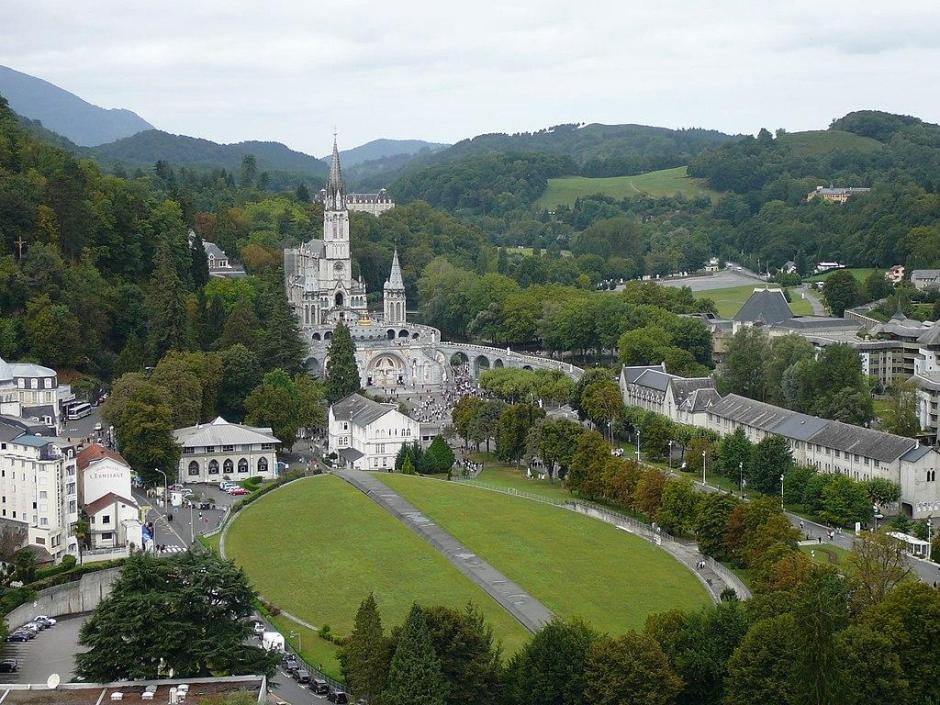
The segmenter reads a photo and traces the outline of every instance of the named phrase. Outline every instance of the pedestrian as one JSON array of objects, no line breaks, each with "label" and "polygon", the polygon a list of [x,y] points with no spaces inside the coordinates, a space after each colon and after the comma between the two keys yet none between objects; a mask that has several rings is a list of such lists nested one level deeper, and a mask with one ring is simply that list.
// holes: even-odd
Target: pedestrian
[{"label": "pedestrian", "polygon": [[802,519],[799,524],[801,532],[804,528],[804,522]]}]

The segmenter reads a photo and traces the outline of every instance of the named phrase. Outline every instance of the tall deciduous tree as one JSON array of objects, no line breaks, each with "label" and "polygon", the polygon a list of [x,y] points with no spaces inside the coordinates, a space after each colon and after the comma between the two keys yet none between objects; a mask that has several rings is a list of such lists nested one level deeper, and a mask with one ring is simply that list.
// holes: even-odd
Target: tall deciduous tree
[{"label": "tall deciduous tree", "polygon": [[766,386],[763,367],[769,353],[769,344],[767,336],[759,327],[744,326],[733,335],[728,344],[728,349],[723,357],[719,373],[719,387],[723,393],[734,393],[763,401],[766,396]]},{"label": "tall deciduous tree", "polygon": [[544,627],[518,652],[511,659],[505,671],[505,700],[510,705],[580,705],[585,702],[584,696],[587,683],[585,671],[589,651],[597,636],[585,623],[577,621],[564,622],[556,619]]},{"label": "tall deciduous tree", "polygon": [[331,342],[327,353],[328,361],[326,366],[327,386],[327,397],[330,403],[334,403],[360,390],[360,378],[358,366],[355,357],[356,349],[348,328],[344,323],[339,322],[334,329]]},{"label": "tall deciduous tree", "polygon": [[630,632],[616,639],[604,638],[591,646],[585,668],[585,701],[599,705],[673,705],[682,685],[659,644],[647,635]]},{"label": "tall deciduous tree", "polygon": [[851,272],[843,270],[832,273],[827,279],[823,288],[823,297],[826,304],[833,316],[841,317],[846,309],[859,304],[860,296],[858,284]]}]

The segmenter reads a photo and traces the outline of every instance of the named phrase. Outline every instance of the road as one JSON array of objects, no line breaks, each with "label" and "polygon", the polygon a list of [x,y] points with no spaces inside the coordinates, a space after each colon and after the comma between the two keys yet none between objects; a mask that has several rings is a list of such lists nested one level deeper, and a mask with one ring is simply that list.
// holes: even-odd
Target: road
[{"label": "road", "polygon": [[762,284],[766,283],[765,279],[750,271],[742,268],[740,271],[733,269],[730,262],[728,269],[713,274],[675,279],[664,279],[655,281],[662,285],[672,287],[687,287],[695,292],[730,288],[742,286]]},{"label": "road", "polygon": [[817,296],[814,289],[806,284],[804,284],[799,287],[798,291],[803,298],[809,302],[813,310],[813,315],[818,316],[827,316],[827,311],[825,307],[821,302]]},{"label": "road", "polygon": [[220,524],[226,510],[236,499],[212,485],[189,485],[193,492],[191,496],[198,501],[203,498],[214,498],[216,509],[202,510],[186,506],[163,508],[161,497],[149,497],[136,489],[134,495],[140,506],[147,508],[147,521],[154,523],[155,543],[159,545],[165,545],[169,553],[185,551],[195,537],[215,530]]}]

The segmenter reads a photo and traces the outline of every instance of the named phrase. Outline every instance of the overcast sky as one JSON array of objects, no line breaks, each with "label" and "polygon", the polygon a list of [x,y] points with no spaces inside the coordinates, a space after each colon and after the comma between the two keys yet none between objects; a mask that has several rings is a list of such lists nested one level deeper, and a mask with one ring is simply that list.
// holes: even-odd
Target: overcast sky
[{"label": "overcast sky", "polygon": [[940,2],[935,0],[823,2],[742,0],[566,1],[374,2],[195,0],[78,0],[0,0],[0,64],[44,78],[100,106],[130,108],[160,129],[225,142],[253,139],[277,140],[304,151],[322,155],[328,151],[334,124],[346,149],[380,136],[450,142],[481,133],[525,131],[563,122],[638,123],[671,127],[708,127],[730,132],[756,132],[759,128],[822,129],[834,118],[863,107],[902,112],[940,123]]}]

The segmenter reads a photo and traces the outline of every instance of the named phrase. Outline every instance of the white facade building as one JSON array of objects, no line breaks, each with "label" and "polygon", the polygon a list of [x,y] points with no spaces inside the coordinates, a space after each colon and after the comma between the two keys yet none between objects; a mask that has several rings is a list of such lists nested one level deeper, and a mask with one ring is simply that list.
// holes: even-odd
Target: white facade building
[{"label": "white facade building", "polygon": [[220,483],[223,479],[242,480],[256,476],[272,480],[277,474],[276,452],[280,442],[272,433],[272,429],[264,427],[257,428],[228,422],[220,416],[210,423],[174,430],[175,441],[183,448],[178,471],[179,481],[186,483]]},{"label": "white facade building", "polygon": [[63,413],[63,404],[75,398],[69,385],[60,385],[55,370],[37,364],[18,362],[8,363],[0,358],[0,415],[36,420],[55,432],[59,432]]},{"label": "white facade building", "polygon": [[89,518],[91,548],[95,549],[125,547],[141,549],[142,545],[142,526],[139,506],[133,498],[131,487],[131,468],[119,454],[95,443],[83,449],[78,455],[78,468],[81,475],[81,502],[85,513]]},{"label": "white facade building", "polygon": [[396,405],[378,403],[358,394],[353,394],[331,406],[329,412],[329,449],[338,455],[340,464],[364,470],[393,469],[396,457],[402,445],[420,441],[420,424],[398,410]]},{"label": "white facade building", "polygon": [[76,449],[65,439],[32,435],[21,435],[15,438],[0,441],[0,517],[21,524],[26,532],[27,543],[34,548],[42,559],[59,561],[66,553],[77,555],[77,542],[71,534],[71,527],[79,518],[79,504]]}]

